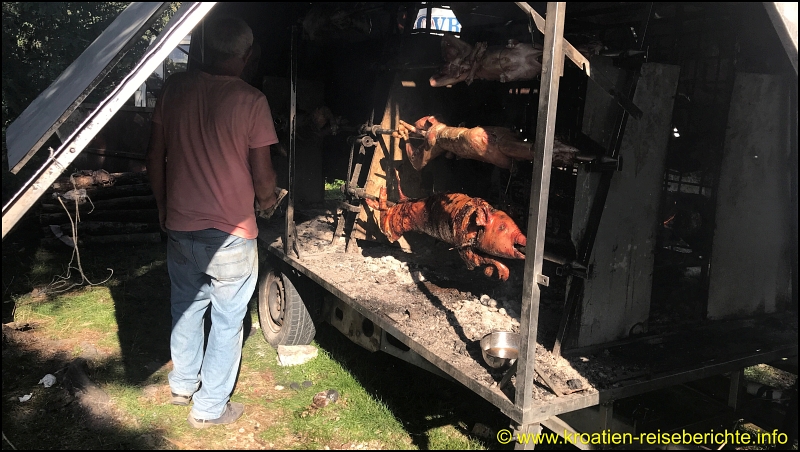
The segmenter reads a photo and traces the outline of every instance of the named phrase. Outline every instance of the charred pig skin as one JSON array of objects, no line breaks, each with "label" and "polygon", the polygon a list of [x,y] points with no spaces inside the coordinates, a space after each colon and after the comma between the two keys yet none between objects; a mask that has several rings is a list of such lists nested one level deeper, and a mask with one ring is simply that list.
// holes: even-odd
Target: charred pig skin
[{"label": "charred pig skin", "polygon": [[409,199],[400,192],[400,201],[392,207],[387,206],[386,188],[382,186],[378,201],[367,199],[367,205],[380,212],[379,227],[390,242],[396,241],[408,231],[423,233],[452,245],[470,270],[480,266],[486,266],[483,273],[490,278],[496,274],[500,280],[506,281],[510,274],[508,267],[496,258],[525,259],[524,250],[527,243],[526,238],[510,216],[500,210],[495,209],[485,200],[459,193],[442,193],[419,199]]},{"label": "charred pig skin", "polygon": [[489,46],[484,42],[480,42],[473,46],[451,35],[445,34],[441,42],[442,55],[446,63],[437,74],[429,78],[430,87],[440,87],[450,85],[464,81],[469,85],[475,79],[495,80],[503,82],[522,80],[532,80],[541,74],[541,58],[543,52],[541,46],[509,40],[506,46]]},{"label": "charred pig skin", "polygon": [[[442,56],[445,62],[438,72],[429,78],[430,87],[440,87],[452,85],[464,81],[468,86],[476,79],[505,82],[528,80],[532,80],[540,76],[542,68],[541,62],[543,53],[542,46],[537,43],[524,43],[511,39],[503,46],[488,46],[486,42],[478,42],[474,46],[447,33],[442,37],[441,46]],[[588,58],[591,54],[598,54],[604,47],[602,43],[595,41],[580,45],[575,48]]]}]

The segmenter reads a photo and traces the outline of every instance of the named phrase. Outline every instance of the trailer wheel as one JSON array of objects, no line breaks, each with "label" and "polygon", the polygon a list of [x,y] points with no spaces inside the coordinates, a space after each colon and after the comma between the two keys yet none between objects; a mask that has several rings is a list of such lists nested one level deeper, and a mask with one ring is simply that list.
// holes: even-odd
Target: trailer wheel
[{"label": "trailer wheel", "polygon": [[260,327],[267,342],[275,348],[279,345],[309,345],[314,338],[316,331],[314,324],[304,303],[288,276],[269,267],[260,277],[258,291],[258,310]]}]

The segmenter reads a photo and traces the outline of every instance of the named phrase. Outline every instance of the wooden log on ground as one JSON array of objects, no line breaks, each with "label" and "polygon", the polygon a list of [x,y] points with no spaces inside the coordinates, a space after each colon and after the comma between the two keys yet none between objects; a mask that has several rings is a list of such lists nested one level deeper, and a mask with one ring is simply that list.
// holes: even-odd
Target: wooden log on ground
[{"label": "wooden log on ground", "polygon": [[[82,221],[77,224],[78,235],[80,238],[82,234],[87,234],[96,236],[105,235],[114,235],[140,233],[160,232],[160,225],[156,223],[138,223],[116,222],[90,221]],[[58,225],[63,234],[72,237],[72,226],[68,223]],[[52,233],[49,225],[42,228],[47,235]]]},{"label": "wooden log on ground", "polygon": [[[121,209],[121,210],[157,208],[154,196],[150,195],[148,196],[132,196],[121,198],[113,198],[113,199],[85,201],[78,206],[81,213],[90,211],[94,209],[96,211]],[[47,213],[54,213],[63,212],[64,208],[56,199],[51,202],[41,204],[42,212]],[[75,205],[74,201],[65,200],[64,205],[69,209],[70,213],[74,213]]]},{"label": "wooden log on ground", "polygon": [[[81,221],[112,221],[119,222],[158,223],[158,209],[136,209],[134,210],[96,210],[91,213],[81,214]],[[44,213],[40,215],[40,224],[44,225],[69,223],[70,221],[66,213]],[[74,216],[74,212],[70,214]]]},{"label": "wooden log on ground", "polygon": [[[107,244],[112,243],[158,243],[162,241],[160,233],[142,233],[138,234],[129,234],[98,236],[79,236],[78,241],[78,246],[89,245]],[[55,237],[44,237],[41,241],[42,246],[53,248],[68,248],[68,245]]]},{"label": "wooden log on ground", "polygon": [[[92,188],[86,189],[87,196],[94,201],[132,196],[144,196],[153,194],[149,183],[143,183],[139,184],[126,185]],[[54,193],[64,193],[70,190],[65,190],[57,191],[50,188],[42,198],[43,203],[51,203],[55,201]]]},{"label": "wooden log on ground", "polygon": [[73,177],[74,183],[70,179],[70,175],[57,179],[51,187],[53,190],[61,192],[71,190],[75,188],[79,189],[84,188],[92,188],[100,186],[116,186],[148,183],[149,179],[146,172],[107,173],[99,171],[80,171]]}]

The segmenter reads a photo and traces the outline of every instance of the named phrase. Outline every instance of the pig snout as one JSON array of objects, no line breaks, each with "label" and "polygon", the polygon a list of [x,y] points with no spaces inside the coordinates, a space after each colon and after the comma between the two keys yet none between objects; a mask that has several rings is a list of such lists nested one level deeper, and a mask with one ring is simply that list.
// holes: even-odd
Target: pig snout
[{"label": "pig snout", "polygon": [[510,217],[505,213],[501,211],[494,211],[487,219],[484,231],[478,240],[478,245],[479,249],[487,253],[500,257],[520,259],[525,259],[524,253],[527,241],[525,236]]}]

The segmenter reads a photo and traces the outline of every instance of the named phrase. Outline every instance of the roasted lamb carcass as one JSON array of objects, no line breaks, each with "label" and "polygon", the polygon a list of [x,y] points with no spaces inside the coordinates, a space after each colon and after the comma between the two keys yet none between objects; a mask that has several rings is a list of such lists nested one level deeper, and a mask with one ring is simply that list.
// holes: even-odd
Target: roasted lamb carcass
[{"label": "roasted lamb carcass", "polygon": [[[543,51],[541,46],[537,43],[522,43],[515,40],[509,40],[505,46],[489,46],[484,42],[477,42],[474,46],[446,33],[441,42],[442,55],[445,62],[440,71],[429,79],[430,86],[437,87],[452,85],[463,81],[470,85],[474,79],[479,79],[504,82],[527,80],[533,80],[541,74],[542,67],[541,62]],[[588,58],[592,54],[598,54],[604,47],[601,42],[594,41],[580,45],[575,48]]]}]

